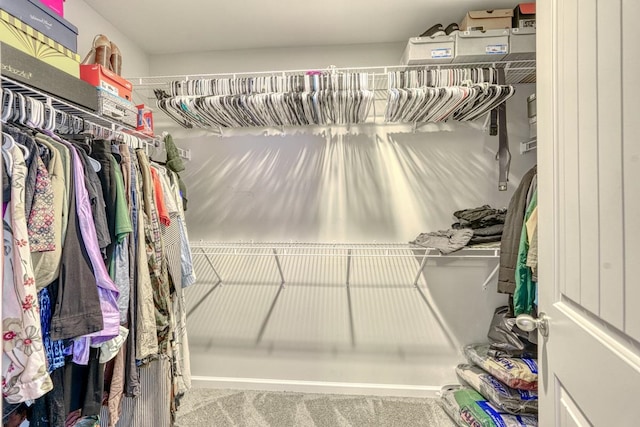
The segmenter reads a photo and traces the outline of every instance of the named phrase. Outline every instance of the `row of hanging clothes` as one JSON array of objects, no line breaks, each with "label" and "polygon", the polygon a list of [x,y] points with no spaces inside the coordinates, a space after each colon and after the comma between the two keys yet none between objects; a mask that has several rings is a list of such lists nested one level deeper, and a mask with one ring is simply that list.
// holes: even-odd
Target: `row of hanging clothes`
[{"label": "row of hanging clothes", "polygon": [[[147,153],[123,133],[100,134],[101,127],[31,97],[2,88],[3,225],[4,263],[2,310],[3,334],[3,421],[15,409],[28,407],[30,426],[134,426],[136,414],[144,410],[145,425],[170,425],[178,397],[191,387],[183,289],[195,281],[182,200],[176,171],[150,161]],[[141,393],[153,396],[159,390],[168,390],[150,412],[147,404],[138,407]],[[185,167],[173,159],[174,170]]]},{"label": "row of hanging clothes", "polygon": [[170,82],[170,94],[158,89],[154,90],[158,106],[183,127],[219,128],[266,127],[342,124],[358,124],[366,121],[374,101],[374,92],[370,89],[372,76],[368,73],[324,71],[311,71],[306,73],[249,77],[210,79],[197,79]]},{"label": "row of hanging clothes", "polygon": [[497,84],[498,78],[498,70],[491,68],[475,68],[471,69],[445,69],[397,71],[388,73],[388,93],[385,111],[385,123],[418,123],[441,122],[452,119],[459,121],[473,121],[487,114],[513,96],[515,92],[514,86]]}]

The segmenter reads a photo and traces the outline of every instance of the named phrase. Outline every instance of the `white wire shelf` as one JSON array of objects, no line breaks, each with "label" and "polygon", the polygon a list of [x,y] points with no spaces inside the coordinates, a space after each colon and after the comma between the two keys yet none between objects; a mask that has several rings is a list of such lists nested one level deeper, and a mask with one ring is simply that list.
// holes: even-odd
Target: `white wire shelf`
[{"label": "white wire shelf", "polygon": [[[433,69],[487,68],[503,68],[505,72],[506,84],[528,84],[536,82],[536,60],[513,60],[509,61],[495,61],[460,63],[417,65],[405,65],[362,67],[339,68],[329,67],[325,69],[315,70],[306,69],[261,71],[229,73],[212,73],[138,77],[127,78],[134,84],[134,90],[139,90],[159,88],[168,88],[171,82],[204,79],[238,78],[264,76],[287,76],[301,74],[311,71],[322,71],[342,73],[352,72],[369,73],[374,77],[374,85],[371,89],[386,91],[388,87],[387,77],[389,72],[399,71]],[[155,98],[151,92],[151,99]]]},{"label": "white wire shelf", "polygon": [[[536,69],[536,61],[531,59],[523,60],[512,60],[421,65],[405,65],[339,68],[331,66],[321,70],[311,70],[307,69],[246,72],[134,77],[130,78],[137,96],[147,100],[147,104],[156,105],[157,101],[154,91],[159,90],[168,94],[172,93],[172,87],[175,82],[191,82],[199,80],[234,79],[299,76],[309,73],[366,73],[366,85],[359,88],[373,93],[373,99],[365,117],[349,118],[345,124],[309,124],[297,126],[291,124],[272,127],[249,126],[229,127],[203,123],[197,117],[174,117],[161,109],[163,118],[170,125],[177,123],[186,129],[203,130],[217,136],[229,136],[244,132],[261,132],[266,135],[275,133],[281,135],[300,132],[321,132],[326,129],[336,129],[338,133],[345,133],[339,129],[346,126],[346,133],[368,132],[367,127],[402,125],[396,129],[401,132],[411,132],[432,130],[431,123],[391,122],[385,120],[385,111],[388,103],[390,82],[389,73],[401,71],[418,70],[449,70],[475,68],[499,68],[505,70],[506,85],[535,83]],[[181,99],[195,99],[199,96],[179,95]]]},{"label": "white wire shelf", "polygon": [[434,248],[427,248],[417,245],[402,243],[317,243],[295,242],[241,242],[237,243],[215,242],[190,242],[194,254],[200,254],[234,256],[273,256],[274,250],[279,256],[302,257],[341,257],[346,256],[367,258],[368,257],[401,258],[405,257],[414,258],[499,258],[499,247],[467,247],[455,252],[444,255]]},{"label": "white wire shelf", "polygon": [[[440,267],[467,268],[485,272],[493,268],[481,285],[485,291],[499,269],[500,246],[484,247],[468,247],[447,255],[442,255],[438,250],[405,243],[328,243],[284,242],[191,242],[199,294],[197,301],[190,305],[187,316],[191,315],[211,297],[215,298],[216,292],[224,286],[238,287],[249,286],[257,292],[261,289],[271,289],[269,308],[262,321],[255,343],[261,343],[273,313],[286,288],[319,287],[345,290],[351,343],[355,347],[354,316],[352,304],[352,290],[375,289],[386,289],[391,292],[415,289],[419,298],[430,308],[426,271]],[[478,282],[484,278],[480,276]]]},{"label": "white wire shelf", "polygon": [[[4,76],[1,76],[2,88],[7,89],[50,105],[54,109],[80,118],[99,127],[108,134],[116,134],[120,133],[135,137],[143,145],[135,148],[144,148],[148,151],[164,145],[160,138],[147,135],[126,124],[109,119],[87,109],[58,98],[27,85]],[[178,149],[179,154],[183,159],[190,160],[191,156],[190,150]]]}]

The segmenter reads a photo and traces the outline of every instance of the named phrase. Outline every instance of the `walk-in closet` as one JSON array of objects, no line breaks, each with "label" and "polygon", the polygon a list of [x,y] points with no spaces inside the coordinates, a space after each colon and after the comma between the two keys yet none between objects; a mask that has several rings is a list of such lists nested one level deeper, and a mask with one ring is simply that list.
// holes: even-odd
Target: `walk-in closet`
[{"label": "walk-in closet", "polygon": [[640,300],[640,254],[632,242],[639,228],[640,156],[633,116],[640,107],[640,58],[633,27],[640,5],[630,1],[572,0],[395,1],[257,2],[130,2],[123,0],[0,0],[0,53],[2,88],[4,262],[3,267],[3,425],[8,426],[323,426],[633,426],[631,387],[640,380],[640,318],[633,306]]}]

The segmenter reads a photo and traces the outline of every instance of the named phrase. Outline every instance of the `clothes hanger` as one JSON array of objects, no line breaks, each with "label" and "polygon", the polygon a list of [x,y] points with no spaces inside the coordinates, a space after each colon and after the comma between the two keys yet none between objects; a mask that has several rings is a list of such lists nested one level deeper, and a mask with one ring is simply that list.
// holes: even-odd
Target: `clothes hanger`
[{"label": "clothes hanger", "polygon": [[26,119],[26,104],[25,106],[26,101],[24,96],[20,93],[16,93],[14,100],[13,117],[12,115],[11,121],[20,124],[24,125],[23,121]]},{"label": "clothes hanger", "polygon": [[4,160],[5,164],[5,168],[7,172],[8,176],[12,176],[13,166],[13,158],[11,154],[11,150],[16,146],[16,142],[11,135],[5,132],[2,132],[2,156]]},{"label": "clothes hanger", "polygon": [[0,115],[0,119],[4,124],[8,121],[12,114],[14,95],[12,91],[6,88],[2,88],[2,111]]}]

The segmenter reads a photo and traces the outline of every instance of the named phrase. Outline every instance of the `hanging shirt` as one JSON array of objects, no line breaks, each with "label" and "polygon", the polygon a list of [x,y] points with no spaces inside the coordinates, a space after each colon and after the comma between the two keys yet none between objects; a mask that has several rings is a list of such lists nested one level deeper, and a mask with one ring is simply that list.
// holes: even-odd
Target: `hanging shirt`
[{"label": "hanging shirt", "polygon": [[166,206],[164,194],[160,180],[158,172],[155,167],[151,167],[150,170],[154,188],[154,192],[156,205],[160,222],[165,226],[170,226],[170,218],[168,210]]},{"label": "hanging shirt", "polygon": [[64,203],[68,204],[67,199],[66,181],[64,169],[62,148],[56,147],[42,136],[44,135],[39,135],[35,138],[37,142],[49,148],[50,159],[47,165],[52,193],[53,227],[53,238],[54,249],[46,252],[32,252],[32,259],[37,289],[40,290],[52,283],[58,277],[62,252],[63,238],[62,234],[63,224],[66,229],[67,216],[63,216],[63,211],[66,211],[68,216],[68,209],[63,209]]},{"label": "hanging shirt", "polygon": [[516,284],[515,290],[513,295],[514,315],[517,316],[520,314],[531,314],[532,311],[536,293],[535,283],[533,282],[531,269],[526,264],[529,247],[529,241],[527,237],[527,223],[537,206],[537,190],[534,190],[530,203],[527,209],[522,227],[519,250],[517,259],[515,280]]},{"label": "hanging shirt", "polygon": [[40,315],[27,232],[24,201],[27,169],[22,152],[16,144],[5,149],[14,162],[7,169],[12,181],[10,206],[5,213],[3,222],[4,252],[2,313],[3,327],[3,362],[2,383],[3,395],[8,403],[17,403],[39,398],[54,387],[46,369],[46,356],[43,348]]},{"label": "hanging shirt", "polygon": [[92,162],[97,162],[84,151],[88,149],[86,145],[78,143],[73,143],[78,155],[83,165],[84,171],[84,180],[91,206],[92,213],[98,241],[99,248],[106,253],[106,249],[112,242],[107,219],[106,206],[101,182]]},{"label": "hanging shirt", "polygon": [[49,373],[65,365],[65,355],[67,354],[67,350],[65,349],[64,340],[52,340],[50,336],[50,326],[52,310],[51,298],[50,295],[49,290],[46,286],[38,292],[38,297],[40,305],[41,324],[45,351],[47,358],[47,369]]},{"label": "hanging shirt", "polygon": [[101,188],[103,193],[106,206],[106,215],[109,231],[111,238],[111,244],[107,246],[106,253],[106,260],[109,261],[117,241],[115,227],[115,221],[117,197],[116,177],[114,168],[114,164],[117,164],[111,151],[111,145],[108,141],[100,140],[94,140],[91,144],[91,157],[98,161],[102,167],[97,173],[101,182]]},{"label": "hanging shirt", "polygon": [[134,237],[135,241],[135,257],[136,273],[135,277],[136,287],[136,306],[135,326],[136,330],[135,351],[136,360],[142,360],[157,354],[159,349],[156,327],[154,296],[153,287],[151,282],[145,233],[145,216],[142,198],[142,177],[138,158],[135,153],[130,152],[130,158],[132,170],[131,177],[131,197],[132,215],[137,233]]},{"label": "hanging shirt", "polygon": [[115,187],[114,234],[116,239],[112,256],[109,262],[109,274],[119,291],[118,306],[120,314],[120,320],[121,324],[127,323],[127,316],[129,305],[130,286],[129,277],[129,268],[128,237],[132,231],[129,208],[127,204],[127,196],[125,192],[124,180],[120,165],[116,160],[114,156],[111,156]]},{"label": "hanging shirt", "polygon": [[127,235],[128,235],[132,232],[132,228],[124,183],[124,179],[120,165],[113,156],[111,156],[112,168],[114,175],[115,191],[114,222],[114,234],[116,239],[116,243],[121,243]]},{"label": "hanging shirt", "polygon": [[[136,344],[138,340],[137,321],[138,316],[137,309],[138,296],[137,281],[136,247],[137,243],[137,215],[134,206],[136,202],[133,193],[133,187],[136,180],[136,174],[134,165],[132,163],[133,150],[127,144],[120,144],[119,149],[121,160],[120,164],[122,171],[127,203],[129,211],[133,231],[128,238],[129,272],[129,311],[126,325],[129,329],[129,336],[134,338],[128,339],[125,344],[124,379],[124,387],[123,391],[126,396],[133,397],[138,396],[140,387],[139,378],[139,370],[136,361]],[[111,398],[111,393],[109,399],[109,404],[116,400]],[[153,321],[153,312],[151,309],[151,318]]]},{"label": "hanging shirt", "polygon": [[27,225],[31,252],[39,252],[52,251],[56,249],[54,225],[54,205],[53,201],[54,195],[49,173],[43,161],[37,153],[32,153],[35,157],[34,161],[36,165],[36,176],[33,199],[31,209],[27,221]]},{"label": "hanging shirt", "polygon": [[[193,259],[189,241],[188,233],[182,204],[178,202],[178,214],[177,218],[180,230],[181,248],[181,257],[182,287],[184,288],[190,286],[196,282],[195,271],[193,267]],[[179,177],[175,172],[167,171],[170,179],[169,181],[176,200],[181,200],[179,185]]]},{"label": "hanging shirt", "polygon": [[87,335],[92,338],[92,344],[98,344],[111,339],[119,334],[119,313],[117,304],[118,290],[107,272],[98,244],[96,230],[91,212],[91,207],[84,181],[84,170],[75,148],[70,146],[73,164],[74,182],[76,193],[76,207],[80,226],[81,234],[95,274],[103,317],[104,327],[101,331]]},{"label": "hanging shirt", "polygon": [[155,189],[162,191],[166,207],[170,220],[162,225],[162,233],[165,252],[167,261],[168,271],[174,287],[182,287],[181,260],[181,246],[180,227],[177,219],[179,212],[166,175],[166,169],[153,165],[152,172],[157,170],[156,175],[158,178],[161,188]]},{"label": "hanging shirt", "polygon": [[170,286],[164,254],[160,223],[156,206],[153,182],[148,159],[143,150],[139,149],[135,151],[138,157],[142,179],[142,193],[145,216],[144,228],[145,232],[146,250],[152,285],[156,319],[156,329],[158,337],[159,351],[166,354],[169,344],[172,311],[171,307]]},{"label": "hanging shirt", "polygon": [[17,143],[27,148],[29,154],[23,155],[24,162],[27,168],[27,174],[25,178],[25,189],[24,202],[26,219],[28,218],[31,210],[35,190],[37,170],[37,163],[33,162],[36,156],[37,147],[32,137],[21,130],[11,125],[3,126],[3,131],[11,135],[15,141]]}]

